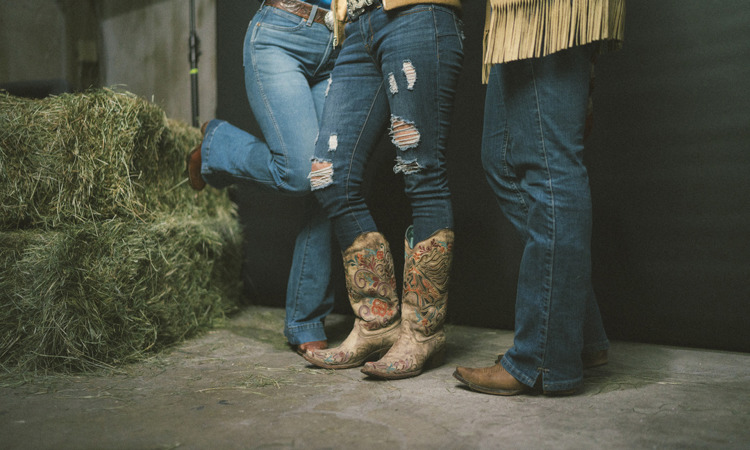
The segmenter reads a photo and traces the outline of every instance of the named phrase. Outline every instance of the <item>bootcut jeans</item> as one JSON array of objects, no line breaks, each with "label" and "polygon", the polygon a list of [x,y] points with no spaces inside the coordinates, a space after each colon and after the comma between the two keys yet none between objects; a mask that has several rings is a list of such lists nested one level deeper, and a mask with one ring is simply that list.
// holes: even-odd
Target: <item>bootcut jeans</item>
[{"label": "bootcut jeans", "polygon": [[[224,121],[214,120],[209,123],[202,146],[202,176],[208,184],[220,188],[237,183],[250,184],[287,195],[309,196],[311,213],[296,239],[286,296],[285,336],[293,345],[326,339],[322,323],[333,307],[334,296],[331,284],[332,231],[330,223],[310,192],[308,173],[331,71],[337,51],[332,44],[332,34],[326,26],[270,6],[262,6],[248,26],[244,43],[245,86],[250,105],[263,134],[262,140]],[[315,17],[316,5],[310,17]]]},{"label": "bootcut jeans", "polygon": [[333,72],[310,175],[311,187],[333,223],[334,231],[342,249],[348,248],[360,234],[378,230],[362,195],[362,181],[366,166],[378,140],[389,123],[392,142],[396,148],[394,172],[404,174],[406,194],[412,206],[414,237],[417,242],[426,239],[438,230],[453,227],[452,208],[447,178],[445,151],[456,87],[463,59],[462,24],[452,8],[431,4],[420,4],[386,12],[376,3],[345,27],[346,35]]},{"label": "bootcut jeans", "polygon": [[517,288],[514,344],[500,362],[508,372],[522,383],[533,386],[540,376],[543,389],[550,392],[574,389],[582,383],[582,353],[591,353],[609,348],[594,294],[591,277],[591,200],[587,169],[582,160],[585,119],[594,46],[588,45],[561,51],[545,57],[516,61],[492,66],[486,94],[482,154],[485,174],[504,214],[519,233],[524,243]]}]

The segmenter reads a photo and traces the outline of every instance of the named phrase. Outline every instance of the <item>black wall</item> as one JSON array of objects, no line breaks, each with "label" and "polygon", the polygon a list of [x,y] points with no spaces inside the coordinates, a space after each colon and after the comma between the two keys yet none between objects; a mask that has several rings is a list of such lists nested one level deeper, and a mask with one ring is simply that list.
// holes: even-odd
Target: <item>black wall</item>
[{"label": "black wall", "polygon": [[[629,0],[624,50],[600,58],[597,71],[594,132],[587,144],[587,162],[590,172],[594,206],[594,282],[605,324],[612,339],[742,351],[750,351],[750,129],[750,2],[743,0]],[[521,248],[515,234],[500,213],[481,172],[480,151],[484,89],[480,84],[481,36],[484,13],[484,1],[467,0],[463,11],[467,37],[465,67],[459,88],[449,156],[456,218],[456,245],[449,317],[451,323],[512,329],[516,277]],[[250,294],[256,303],[282,305],[294,236],[304,213],[304,202],[241,189],[234,191],[249,234],[245,275],[254,282]],[[257,4],[243,0],[217,0],[219,117],[258,134],[244,94],[241,58],[243,35]],[[409,208],[401,192],[402,182],[390,170],[393,150],[385,140],[379,143],[384,156],[374,164],[373,191],[368,198],[377,220],[398,255],[402,253],[402,234],[408,223]],[[342,297],[337,310],[348,311]]]}]

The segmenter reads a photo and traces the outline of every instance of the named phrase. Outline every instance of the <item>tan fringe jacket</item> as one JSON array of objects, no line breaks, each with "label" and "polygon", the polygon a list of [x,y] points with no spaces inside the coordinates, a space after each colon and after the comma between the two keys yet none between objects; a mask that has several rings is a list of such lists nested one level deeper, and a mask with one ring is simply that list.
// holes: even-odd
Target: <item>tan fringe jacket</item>
[{"label": "tan fringe jacket", "polygon": [[484,33],[483,54],[483,83],[487,82],[491,65],[511,61],[548,55],[564,49],[597,41],[608,40],[610,49],[619,48],[624,35],[625,0],[487,0],[487,8]]},{"label": "tan fringe jacket", "polygon": [[[332,0],[331,9],[334,13],[334,46],[340,45],[344,38],[344,27],[346,22],[347,12],[347,0]],[[383,10],[391,10],[402,7],[411,5],[428,3],[445,5],[461,10],[461,0],[382,0]]]}]

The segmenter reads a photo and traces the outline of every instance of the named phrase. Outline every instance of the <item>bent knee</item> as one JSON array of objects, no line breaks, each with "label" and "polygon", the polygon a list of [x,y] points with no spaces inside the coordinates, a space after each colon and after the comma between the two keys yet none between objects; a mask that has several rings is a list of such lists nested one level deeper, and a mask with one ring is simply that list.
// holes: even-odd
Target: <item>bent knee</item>
[{"label": "bent knee", "polygon": [[306,171],[295,171],[288,174],[280,185],[280,191],[286,195],[295,196],[304,196],[310,194],[311,190],[310,182],[309,182]]}]

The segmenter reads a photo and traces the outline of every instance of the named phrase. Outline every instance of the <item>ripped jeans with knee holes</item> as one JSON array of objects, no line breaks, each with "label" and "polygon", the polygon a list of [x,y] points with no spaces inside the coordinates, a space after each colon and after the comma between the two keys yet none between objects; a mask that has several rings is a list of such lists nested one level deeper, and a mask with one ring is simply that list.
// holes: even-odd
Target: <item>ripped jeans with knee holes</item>
[{"label": "ripped jeans with knee holes", "polygon": [[[404,176],[406,195],[410,203],[416,243],[425,239],[438,230],[453,227],[453,218],[446,166],[446,146],[455,94],[463,57],[463,35],[461,21],[453,9],[439,5],[420,4],[385,13],[382,8],[370,9],[346,26],[346,37],[333,72],[309,176],[312,190],[332,221],[340,246],[345,249],[361,234],[378,230],[363,197],[363,177],[374,151],[393,151],[393,171]],[[389,131],[391,146],[376,146],[384,129]],[[372,195],[377,195],[379,181],[376,177]]]}]

